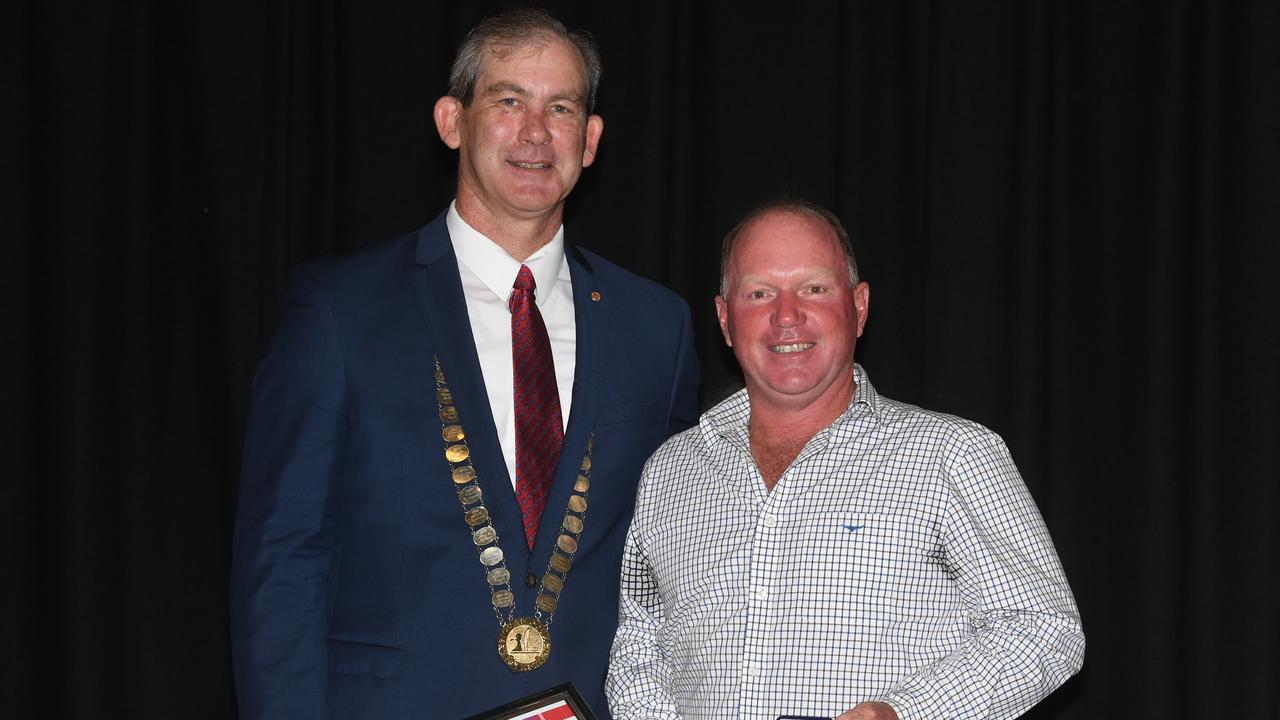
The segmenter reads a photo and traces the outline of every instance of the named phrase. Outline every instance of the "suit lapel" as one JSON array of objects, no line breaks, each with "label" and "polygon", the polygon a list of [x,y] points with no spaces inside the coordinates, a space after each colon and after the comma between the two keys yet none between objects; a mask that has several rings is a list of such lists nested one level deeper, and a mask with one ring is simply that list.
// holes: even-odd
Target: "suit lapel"
[{"label": "suit lapel", "polygon": [[539,528],[530,564],[531,569],[545,567],[559,532],[561,516],[570,496],[596,417],[596,401],[599,380],[598,361],[603,298],[597,285],[597,278],[587,259],[576,247],[566,243],[565,251],[570,270],[574,300],[576,345],[574,382],[569,420],[566,430],[563,449]]},{"label": "suit lapel", "polygon": [[[522,515],[501,451],[471,328],[457,265],[447,231],[444,213],[419,233],[416,259],[420,267],[415,278],[416,293],[435,351],[451,387],[495,528],[498,532],[515,584],[529,569],[545,567],[558,535],[561,515],[571,493],[597,414],[599,342],[606,299],[600,293],[596,276],[586,257],[574,246],[566,244],[566,256],[570,269],[575,312],[575,373],[571,408],[562,452],[532,553],[524,553]],[[439,421],[433,416],[428,423],[433,426]]]},{"label": "suit lapel", "polygon": [[[416,294],[436,352],[455,400],[487,506],[514,578],[524,575],[527,557],[521,513],[503,457],[476,350],[456,259],[442,214],[418,234],[417,258],[420,268],[415,278]],[[438,424],[438,419],[433,417],[430,424]],[[434,396],[429,405],[435,406]]]}]

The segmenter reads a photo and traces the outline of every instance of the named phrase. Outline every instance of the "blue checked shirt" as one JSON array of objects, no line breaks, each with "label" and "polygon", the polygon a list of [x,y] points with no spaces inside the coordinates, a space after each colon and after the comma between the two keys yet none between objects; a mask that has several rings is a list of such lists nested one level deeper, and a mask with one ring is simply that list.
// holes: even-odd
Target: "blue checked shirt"
[{"label": "blue checked shirt", "polygon": [[863,701],[880,700],[893,706],[901,718],[1016,718],[1081,668],[1085,642],[1075,602],[1046,527],[1001,438],[978,424],[879,397],[860,366],[855,366],[856,395],[847,412],[810,440],[770,493],[749,453],[749,402],[743,390],[702,415],[699,425],[672,438],[655,453],[645,468],[623,558],[620,617],[606,688],[615,720],[774,720],[780,713],[834,717]]}]

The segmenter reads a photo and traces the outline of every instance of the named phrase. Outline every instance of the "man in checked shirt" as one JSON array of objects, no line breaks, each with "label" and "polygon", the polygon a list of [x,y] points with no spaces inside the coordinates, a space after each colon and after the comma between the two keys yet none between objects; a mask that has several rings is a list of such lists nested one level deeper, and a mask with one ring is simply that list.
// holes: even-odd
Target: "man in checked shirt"
[{"label": "man in checked shirt", "polygon": [[869,313],[869,286],[859,280],[847,233],[832,212],[800,200],[764,206],[744,218],[725,238],[717,310],[722,331],[744,372],[747,387],[702,415],[699,425],[670,439],[650,458],[641,479],[636,512],[624,549],[619,627],[612,651],[607,690],[615,720],[775,720],[789,715],[841,719],[1016,718],[1081,668],[1085,643],[1077,608],[1048,532],[1004,444],[996,434],[972,422],[894,401],[878,395],[853,354]]}]

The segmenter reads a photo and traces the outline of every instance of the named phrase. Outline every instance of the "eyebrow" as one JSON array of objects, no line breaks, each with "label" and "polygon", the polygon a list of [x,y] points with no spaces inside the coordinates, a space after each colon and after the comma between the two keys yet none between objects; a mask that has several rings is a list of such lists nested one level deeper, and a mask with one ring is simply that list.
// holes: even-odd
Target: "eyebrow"
[{"label": "eyebrow", "polygon": [[[806,282],[824,280],[839,277],[840,273],[829,268],[819,267],[805,268],[786,274],[788,279],[797,278],[804,278]],[[777,281],[770,276],[763,274],[742,274],[739,281],[743,283],[750,282],[768,285],[775,285]]]},{"label": "eyebrow", "polygon": [[580,94],[572,92],[563,92],[551,96],[548,100],[548,102],[568,101],[581,104],[582,100],[582,96]]},{"label": "eyebrow", "polygon": [[[532,93],[522,86],[508,81],[499,81],[489,86],[485,91],[485,95],[493,95],[509,93],[524,97],[531,97]],[[560,102],[567,101],[582,104],[582,95],[575,92],[562,92],[549,97],[547,102]]]},{"label": "eyebrow", "polygon": [[494,94],[511,93],[527,97],[530,95],[529,91],[521,86],[510,82],[503,81],[492,84],[485,90],[485,94]]}]

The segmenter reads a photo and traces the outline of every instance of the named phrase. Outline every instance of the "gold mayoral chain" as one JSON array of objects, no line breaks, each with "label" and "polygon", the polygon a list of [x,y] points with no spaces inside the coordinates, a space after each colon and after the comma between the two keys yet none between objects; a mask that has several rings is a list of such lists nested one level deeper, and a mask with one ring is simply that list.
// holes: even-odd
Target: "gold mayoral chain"
[{"label": "gold mayoral chain", "polygon": [[589,437],[579,473],[565,511],[557,540],[537,592],[534,617],[517,617],[510,575],[490,514],[483,501],[483,496],[454,401],[437,356],[435,360],[436,393],[445,449],[444,455],[451,469],[452,480],[491,592],[490,599],[499,624],[498,653],[513,672],[530,672],[545,663],[551,652],[550,627],[583,530],[590,479],[594,429]]}]

